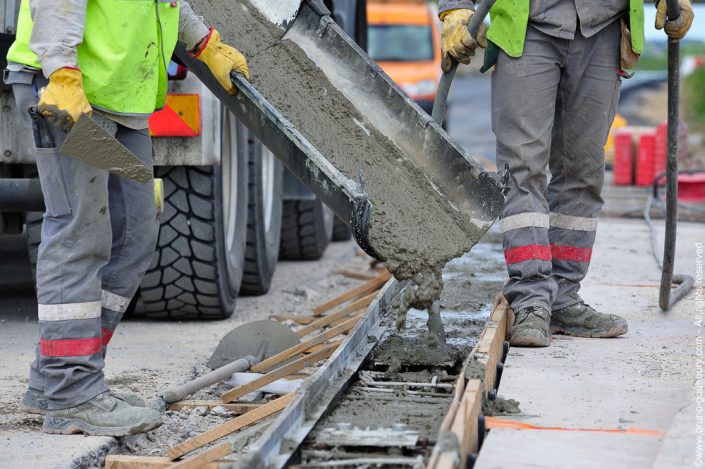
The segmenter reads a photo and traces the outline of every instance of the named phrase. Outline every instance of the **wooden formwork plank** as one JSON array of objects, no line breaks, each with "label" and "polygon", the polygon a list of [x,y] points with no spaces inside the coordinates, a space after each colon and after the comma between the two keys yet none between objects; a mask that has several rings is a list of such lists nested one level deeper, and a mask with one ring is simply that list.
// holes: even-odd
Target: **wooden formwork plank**
[{"label": "wooden formwork plank", "polygon": [[327,315],[316,320],[295,332],[301,337],[303,337],[318,329],[322,328],[335,322],[338,320],[343,318],[354,312],[367,308],[377,295],[377,292],[375,291],[353,302],[349,305],[337,312]]},{"label": "wooden formwork plank", "polygon": [[228,421],[196,436],[188,439],[174,446],[167,451],[167,456],[173,460],[210,443],[216,440],[250,425],[283,409],[294,399],[295,391],[276,399],[253,410],[245,414]]},{"label": "wooden formwork plank", "polygon": [[223,402],[230,402],[258,389],[279,379],[285,377],[332,355],[341,342],[336,342],[317,352],[305,356],[272,371],[250,382],[226,392],[221,395]]},{"label": "wooden formwork plank", "polygon": [[380,289],[391,277],[390,272],[384,272],[373,279],[368,281],[362,285],[350,290],[343,294],[313,309],[313,316],[319,316],[333,308],[350,300],[354,300]]},{"label": "wooden formwork plank", "polygon": [[208,449],[198,454],[188,457],[183,460],[172,463],[169,467],[171,469],[199,469],[214,461],[227,455],[233,451],[230,443],[223,443]]},{"label": "wooden formwork plank", "polygon": [[465,467],[465,463],[469,454],[478,451],[478,421],[481,410],[482,402],[482,381],[476,379],[467,381],[466,387],[461,404],[454,420],[452,430],[456,435],[460,444],[461,456],[460,454],[461,467]]},{"label": "wooden formwork plank", "polygon": [[488,322],[479,340],[476,355],[477,360],[485,366],[485,392],[487,393],[494,388],[496,380],[497,372],[496,365],[502,360],[504,341],[506,336],[507,326],[507,313],[509,306],[502,296],[496,303]]},{"label": "wooden formwork plank", "polygon": [[307,325],[313,322],[317,318],[310,315],[296,315],[276,314],[269,317],[274,320],[279,322],[283,322],[289,320],[302,325]]},{"label": "wooden formwork plank", "polygon": [[237,414],[244,414],[261,406],[264,403],[223,403],[222,401],[208,400],[182,400],[169,405],[168,409],[174,411],[179,411],[184,408],[206,407],[211,409],[219,406]]},{"label": "wooden formwork plank", "polygon": [[256,364],[251,367],[251,372],[261,372],[270,369],[276,365],[280,364],[304,352],[314,346],[325,342],[339,335],[350,331],[359,321],[362,316],[355,316],[336,326],[308,340],[294,346]]},{"label": "wooden formwork plank", "polygon": [[335,270],[335,274],[342,275],[346,277],[352,278],[360,280],[371,280],[376,277],[376,273],[368,273],[350,270],[342,269]]},{"label": "wooden formwork plank", "polygon": [[[104,469],[163,469],[173,465],[173,461],[167,457],[146,456],[128,455],[108,455],[105,460]],[[216,461],[200,466],[204,469],[217,469],[220,461]]]}]

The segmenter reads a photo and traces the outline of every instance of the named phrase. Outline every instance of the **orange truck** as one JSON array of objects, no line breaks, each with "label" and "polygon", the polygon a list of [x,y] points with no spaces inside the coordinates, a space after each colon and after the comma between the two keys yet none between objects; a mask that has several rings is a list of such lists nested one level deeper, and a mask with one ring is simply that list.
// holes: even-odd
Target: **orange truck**
[{"label": "orange truck", "polygon": [[378,63],[385,72],[414,100],[428,113],[431,113],[436,90],[441,74],[440,34],[436,8],[424,1],[374,0],[367,3],[368,34],[367,43],[369,56]]}]

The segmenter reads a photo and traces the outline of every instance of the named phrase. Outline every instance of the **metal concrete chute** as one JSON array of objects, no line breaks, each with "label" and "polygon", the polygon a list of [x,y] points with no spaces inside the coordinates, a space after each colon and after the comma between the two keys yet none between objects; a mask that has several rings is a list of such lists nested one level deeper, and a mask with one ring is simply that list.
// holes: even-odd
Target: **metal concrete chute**
[{"label": "metal concrete chute", "polygon": [[[182,51],[176,53],[232,113],[236,115],[282,162],[352,229],[356,241],[367,253],[385,261],[395,252],[415,253],[419,258],[432,257],[437,265],[442,256],[446,261],[467,251],[478,241],[495,220],[504,201],[500,184],[474,160],[450,140],[445,131],[398,87],[334,21],[321,0],[288,1],[244,0],[237,5],[215,0],[193,0],[191,6],[219,29],[224,38],[237,45],[251,64],[251,83],[234,76],[234,82],[240,91],[237,96],[227,96],[205,68]],[[441,255],[432,251],[448,244],[441,241],[423,246],[418,240],[421,235],[433,240],[452,232],[447,238],[464,239]],[[399,216],[406,198],[416,199],[416,208],[437,207],[423,215],[414,208],[406,207],[406,216]],[[425,220],[423,235],[406,228]],[[376,156],[363,161],[370,152],[361,154],[366,144]],[[358,141],[344,141],[350,133],[360,134]],[[398,212],[394,223],[387,223],[391,212]],[[384,250],[375,234],[386,237]],[[328,106],[343,103],[337,113]],[[309,122],[303,116],[318,115]],[[394,176],[399,172],[405,172],[401,180]],[[398,239],[388,242],[396,234]]]}]

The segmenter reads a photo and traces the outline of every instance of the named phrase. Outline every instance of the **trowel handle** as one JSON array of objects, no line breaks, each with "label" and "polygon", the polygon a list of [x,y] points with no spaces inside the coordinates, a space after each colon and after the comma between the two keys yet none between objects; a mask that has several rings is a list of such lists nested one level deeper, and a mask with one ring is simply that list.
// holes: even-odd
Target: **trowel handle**
[{"label": "trowel handle", "polygon": [[176,402],[206,387],[228,378],[234,373],[247,371],[251,366],[259,361],[252,356],[248,356],[229,363],[187,383],[167,389],[162,395],[165,402],[170,403]]},{"label": "trowel handle", "polygon": [[[451,84],[458,66],[458,62],[451,57],[451,65],[450,69],[442,74],[437,90],[432,111],[432,118],[437,124],[441,125],[446,113],[447,100]],[[495,2],[495,0],[484,0],[476,6],[475,12],[468,24],[468,31],[473,38],[476,36],[484,20]]]}]

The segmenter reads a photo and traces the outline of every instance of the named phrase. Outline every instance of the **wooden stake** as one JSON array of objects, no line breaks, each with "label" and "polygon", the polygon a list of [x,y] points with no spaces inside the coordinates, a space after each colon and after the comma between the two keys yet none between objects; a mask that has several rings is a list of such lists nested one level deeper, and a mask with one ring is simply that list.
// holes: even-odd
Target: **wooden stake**
[{"label": "wooden stake", "polygon": [[174,411],[179,411],[185,408],[206,407],[210,409],[221,406],[232,412],[239,414],[244,414],[263,405],[263,403],[224,403],[220,401],[212,400],[183,400],[170,404],[168,409]]},{"label": "wooden stake", "polygon": [[315,331],[335,322],[340,319],[352,313],[364,308],[368,307],[377,295],[376,291],[353,302],[341,310],[326,316],[320,318],[295,332],[301,337],[303,337]]},{"label": "wooden stake", "polygon": [[264,375],[257,379],[226,392],[221,397],[224,402],[231,402],[241,397],[281,378],[285,377],[332,355],[337,348],[340,342],[336,342],[318,352],[307,355],[272,371]]},{"label": "wooden stake", "polygon": [[229,454],[233,451],[230,443],[222,443],[222,444],[206,450],[200,453],[177,462],[169,466],[170,469],[200,469],[209,463]]},{"label": "wooden stake", "polygon": [[345,302],[359,298],[379,289],[391,278],[391,274],[388,271],[381,274],[375,278],[331,300],[315,308],[313,311],[313,316],[320,316],[325,312]]},{"label": "wooden stake", "polygon": [[295,396],[295,391],[288,394],[261,406],[245,414],[228,421],[196,436],[188,439],[174,446],[167,451],[167,456],[173,460],[210,443],[216,440],[250,425],[283,409],[292,401]]},{"label": "wooden stake", "polygon": [[352,329],[360,320],[362,316],[356,316],[320,334],[315,336],[309,340],[296,345],[254,365],[250,370],[252,372],[262,372],[286,361],[316,345],[323,343],[335,337]]}]

